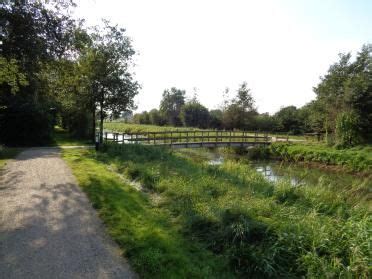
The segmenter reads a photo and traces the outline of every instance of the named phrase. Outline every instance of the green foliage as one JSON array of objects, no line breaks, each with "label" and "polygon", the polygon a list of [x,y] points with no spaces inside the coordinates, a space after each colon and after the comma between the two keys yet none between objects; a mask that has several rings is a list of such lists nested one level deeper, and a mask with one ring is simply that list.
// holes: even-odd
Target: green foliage
[{"label": "green foliage", "polygon": [[25,75],[24,74],[20,72],[17,60],[13,59],[8,60],[5,58],[0,56],[0,86],[4,86],[4,84],[8,85],[10,88],[10,92],[14,94],[15,93],[16,93],[20,90],[20,86],[27,86],[28,82]]},{"label": "green foliage", "polygon": [[[243,82],[237,91],[236,97],[231,100],[225,100],[223,111],[223,115],[222,122],[224,128],[229,129],[233,129],[235,128],[243,130],[251,130],[255,129],[255,123],[254,118],[257,114],[255,106],[255,102],[250,90],[247,86],[247,82]],[[228,89],[226,92],[228,93]]]},{"label": "green foliage", "polygon": [[274,118],[275,118],[277,122],[277,125],[275,129],[278,131],[285,132],[289,132],[293,134],[299,134],[304,131],[303,130],[303,122],[301,118],[300,117],[299,110],[294,106],[290,106],[282,108],[275,114]]},{"label": "green foliage", "polygon": [[[359,118],[358,129],[353,128],[353,133],[357,132],[359,134],[352,137],[367,140],[372,131],[372,52],[372,45],[365,45],[357,55],[355,61],[351,63],[351,54],[340,54],[340,60],[329,68],[328,72],[314,90],[317,95],[316,106],[323,108],[317,111],[324,120],[324,129],[328,131],[335,132],[340,121],[346,123],[351,121],[351,118],[342,115],[351,111]],[[353,116],[352,118],[357,119]]]},{"label": "green foliage", "polygon": [[273,155],[287,161],[294,161],[317,162],[329,165],[338,165],[350,170],[367,172],[372,170],[372,151],[370,146],[362,147],[357,147],[345,150],[341,150],[323,145],[313,145],[273,143],[271,146],[271,151]]},{"label": "green foliage", "polygon": [[180,113],[180,117],[182,122],[184,126],[189,127],[207,128],[209,123],[209,113],[207,108],[202,105],[195,99],[191,100],[191,101],[186,103],[182,108]]},{"label": "green foliage", "polygon": [[176,126],[181,126],[182,124],[180,117],[181,108],[185,103],[185,91],[172,87],[169,91],[169,89],[164,90],[162,98],[160,105],[160,111],[164,116],[167,121],[168,126],[169,125]]},{"label": "green foliage", "polygon": [[[357,189],[338,189],[334,191],[321,185],[312,185],[308,187],[293,187],[287,183],[274,184],[266,180],[243,162],[226,161],[222,166],[211,166],[199,161],[195,161],[187,155],[173,151],[139,145],[109,146],[106,153],[99,153],[95,155],[93,151],[75,151],[69,151],[68,159],[81,185],[99,211],[114,237],[123,248],[138,272],[145,277],[173,278],[178,277],[214,277],[287,278],[302,277],[317,278],[327,274],[331,277],[349,277],[368,278],[370,274],[369,265],[369,244],[371,235],[368,229],[372,224],[367,204],[363,202]],[[147,192],[141,192],[116,179],[114,172],[141,183]],[[356,199],[349,199],[350,191],[355,191]],[[153,264],[162,259],[161,267]],[[133,203],[134,196],[139,198]],[[178,258],[174,255],[177,250]]]},{"label": "green foliage", "polygon": [[356,113],[352,112],[343,112],[337,117],[336,124],[336,132],[338,144],[345,147],[350,146],[348,147],[358,144],[360,141],[360,133],[359,129],[360,125],[359,117]]}]

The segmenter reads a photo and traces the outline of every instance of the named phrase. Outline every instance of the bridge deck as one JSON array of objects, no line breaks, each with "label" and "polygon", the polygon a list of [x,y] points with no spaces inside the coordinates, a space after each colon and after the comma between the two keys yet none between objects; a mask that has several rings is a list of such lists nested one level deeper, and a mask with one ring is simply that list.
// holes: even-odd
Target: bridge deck
[{"label": "bridge deck", "polygon": [[119,144],[141,144],[159,146],[168,146],[174,148],[187,148],[210,147],[250,147],[260,145],[268,145],[272,142],[278,139],[269,137],[267,133],[256,133],[241,131],[208,131],[202,130],[196,131],[170,131],[134,133],[120,133],[108,132],[104,133],[104,141]]}]

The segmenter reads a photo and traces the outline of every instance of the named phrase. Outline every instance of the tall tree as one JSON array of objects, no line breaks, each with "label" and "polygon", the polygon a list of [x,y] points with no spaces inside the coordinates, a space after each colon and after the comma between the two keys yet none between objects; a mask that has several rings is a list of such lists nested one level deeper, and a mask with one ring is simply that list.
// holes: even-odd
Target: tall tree
[{"label": "tall tree", "polygon": [[162,98],[160,105],[160,110],[161,112],[167,120],[167,124],[175,126],[181,126],[182,124],[180,117],[181,108],[185,103],[185,91],[172,87],[169,91],[169,89],[164,90]]},{"label": "tall tree", "polygon": [[194,97],[193,99],[188,102],[181,108],[181,112],[180,115],[183,125],[187,127],[193,127],[204,128],[208,127],[209,121],[209,113],[208,109],[204,106]]},{"label": "tall tree", "polygon": [[[99,30],[92,34],[92,45],[83,54],[80,59],[81,71],[86,73],[84,81],[87,94],[87,103],[90,104],[92,114],[94,118],[98,107],[100,118],[100,141],[102,144],[103,138],[103,122],[106,116],[110,113],[119,114],[126,110],[135,108],[133,99],[138,92],[139,85],[134,79],[131,71],[132,63],[132,59],[135,52],[132,47],[130,38],[125,35],[125,30],[116,26],[112,26],[105,20],[103,29]],[[95,123],[95,118],[92,122]]]},{"label": "tall tree", "polygon": [[254,117],[257,113],[255,106],[255,102],[250,90],[248,87],[246,82],[243,82],[240,86],[237,91],[236,97],[229,102],[225,103],[225,106],[223,114],[223,124],[225,128],[230,129],[235,129],[233,128],[242,129],[251,129],[255,127],[255,121]]}]

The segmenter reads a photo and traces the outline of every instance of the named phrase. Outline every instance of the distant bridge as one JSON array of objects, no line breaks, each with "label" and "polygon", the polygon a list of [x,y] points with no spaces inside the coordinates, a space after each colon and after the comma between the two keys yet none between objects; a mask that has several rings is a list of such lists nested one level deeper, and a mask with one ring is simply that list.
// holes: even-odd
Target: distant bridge
[{"label": "distant bridge", "polygon": [[189,148],[212,147],[242,147],[265,146],[270,144],[274,141],[288,141],[288,137],[284,137],[280,138],[276,137],[269,137],[267,133],[250,132],[240,131],[205,130],[179,130],[175,131],[148,132],[130,133],[104,132],[104,142],[108,143],[127,144],[142,144],[158,146],[168,146],[174,148]]}]

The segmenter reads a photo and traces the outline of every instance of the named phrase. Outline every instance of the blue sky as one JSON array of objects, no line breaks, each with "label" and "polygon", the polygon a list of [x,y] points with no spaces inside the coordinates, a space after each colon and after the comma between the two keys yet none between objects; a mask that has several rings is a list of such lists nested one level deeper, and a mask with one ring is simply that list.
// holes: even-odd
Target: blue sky
[{"label": "blue sky", "polygon": [[105,18],[126,28],[128,34],[133,40],[134,47],[137,51],[135,73],[143,88],[136,99],[138,111],[147,110],[158,106],[164,89],[174,86],[185,89],[190,97],[196,87],[200,101],[209,108],[217,108],[222,102],[222,93],[226,87],[230,88],[233,94],[241,82],[246,81],[253,92],[259,111],[273,113],[283,106],[291,105],[302,106],[315,97],[312,89],[319,81],[319,77],[325,74],[330,64],[337,61],[339,52],[357,52],[363,44],[372,42],[372,1],[345,1],[327,0],[320,1],[268,0],[264,1],[232,0],[160,0],[156,1],[146,0],[79,0],[76,16],[86,18],[89,25],[99,24],[101,18]]}]

